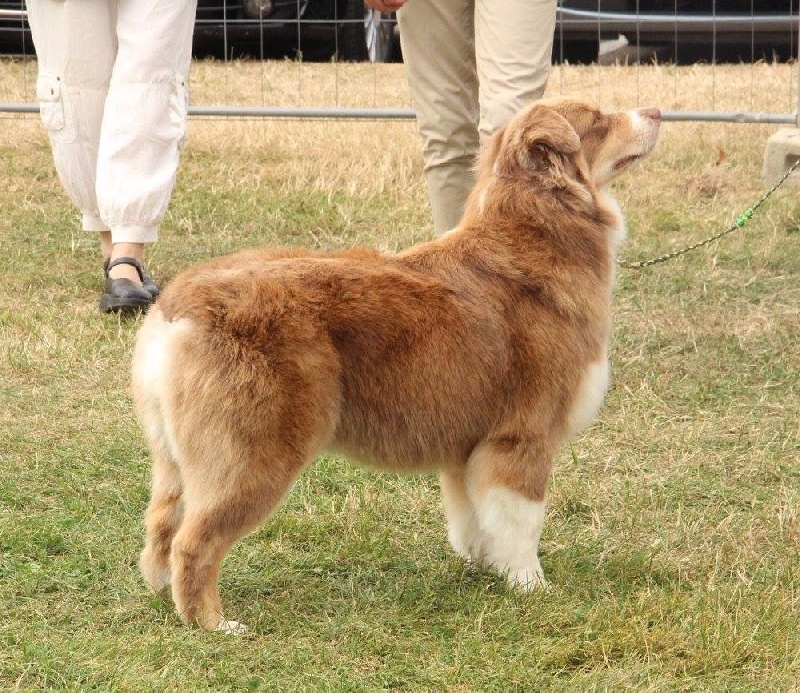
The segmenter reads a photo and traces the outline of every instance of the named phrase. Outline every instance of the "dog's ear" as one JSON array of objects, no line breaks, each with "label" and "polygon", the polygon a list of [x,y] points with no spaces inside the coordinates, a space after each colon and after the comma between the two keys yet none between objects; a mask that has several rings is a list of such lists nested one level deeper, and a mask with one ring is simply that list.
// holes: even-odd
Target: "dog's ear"
[{"label": "dog's ear", "polygon": [[479,180],[490,174],[494,170],[505,134],[506,127],[502,127],[493,133],[483,146],[481,153],[476,166],[477,176]]},{"label": "dog's ear", "polygon": [[506,129],[501,140],[497,144],[498,150],[495,156],[494,170],[500,174],[512,176],[521,172],[528,171],[560,178],[567,174],[568,163],[580,149],[580,138],[568,121],[553,109],[544,105],[535,105],[512,121]]}]

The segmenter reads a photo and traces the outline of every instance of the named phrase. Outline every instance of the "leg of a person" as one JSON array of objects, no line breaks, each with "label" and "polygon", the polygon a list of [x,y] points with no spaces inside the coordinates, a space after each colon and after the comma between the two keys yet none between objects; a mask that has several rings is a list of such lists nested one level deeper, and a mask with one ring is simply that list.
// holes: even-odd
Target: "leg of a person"
[{"label": "leg of a person", "polygon": [[166,211],[176,180],[180,152],[185,137],[188,105],[187,80],[190,63],[196,0],[118,0],[117,34],[119,45],[110,84],[102,126],[97,167],[97,194],[101,216],[111,229],[113,245],[112,258],[129,254],[140,259],[142,243],[157,241],[158,228]]},{"label": "leg of a person", "polygon": [[114,28],[116,3],[108,0],[82,0],[78,2],[65,2],[61,0],[27,0],[28,17],[38,61],[37,95],[42,119],[50,139],[56,171],[70,198],[82,213],[84,231],[107,231],[99,213],[95,185],[97,154],[104,105],[117,48]]},{"label": "leg of a person", "polygon": [[482,141],[504,125],[524,106],[544,95],[550,70],[556,11],[556,0],[476,0],[475,17],[475,47],[479,82],[480,120],[479,128]]},{"label": "leg of a person", "polygon": [[422,140],[425,172],[436,234],[442,234],[454,228],[460,221],[468,194],[474,185],[473,167],[479,146],[478,128],[478,86],[475,62],[473,0],[413,0],[402,7],[398,15],[405,68]]}]

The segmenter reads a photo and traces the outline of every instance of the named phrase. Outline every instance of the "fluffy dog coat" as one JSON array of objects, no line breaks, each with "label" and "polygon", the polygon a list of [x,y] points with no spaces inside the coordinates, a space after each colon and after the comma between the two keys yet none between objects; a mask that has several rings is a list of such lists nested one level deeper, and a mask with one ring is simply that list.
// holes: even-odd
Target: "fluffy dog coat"
[{"label": "fluffy dog coat", "polygon": [[236,540],[258,526],[278,507],[302,469],[325,449],[383,468],[406,471],[439,469],[449,538],[456,551],[507,576],[510,583],[528,589],[545,582],[536,552],[544,518],[544,498],[552,463],[560,445],[593,420],[607,388],[613,260],[625,230],[619,208],[605,190],[610,180],[654,147],[661,119],[657,108],[610,114],[576,101],[544,101],[521,112],[491,140],[478,166],[478,181],[459,227],[445,236],[392,256],[363,249],[330,254],[298,250],[249,250],[196,266],[180,274],[166,289],[140,328],[135,348],[133,372],[134,397],[154,457],[152,495],[146,518],[147,539],[140,563],[145,580],[156,591],[171,583],[174,602],[183,621],[209,629],[240,630],[239,624],[223,619],[217,584],[222,558]]}]

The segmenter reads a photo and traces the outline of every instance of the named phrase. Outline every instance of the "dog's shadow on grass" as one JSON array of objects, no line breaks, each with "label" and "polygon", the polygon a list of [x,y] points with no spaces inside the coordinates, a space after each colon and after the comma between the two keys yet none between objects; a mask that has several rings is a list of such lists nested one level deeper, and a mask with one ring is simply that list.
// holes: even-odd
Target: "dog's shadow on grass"
[{"label": "dog's shadow on grass", "polygon": [[[504,578],[467,562],[454,555],[429,562],[398,556],[375,562],[353,558],[306,563],[277,564],[265,555],[263,564],[251,563],[244,565],[236,558],[227,560],[223,568],[220,586],[225,617],[246,622],[251,635],[274,635],[287,629],[296,629],[300,623],[313,631],[315,623],[322,630],[330,624],[362,619],[374,622],[383,619],[421,619],[428,623],[447,623],[460,618],[469,618],[483,609],[487,600],[518,599],[517,595],[505,583]],[[181,627],[168,590],[149,598],[149,608],[158,614],[158,620]]]},{"label": "dog's shadow on grass", "polygon": [[[362,559],[351,553],[326,555],[320,546],[315,554],[286,562],[264,551],[255,556],[232,555],[224,564],[220,586],[226,617],[246,622],[252,636],[273,635],[302,625],[312,631],[359,621],[390,620],[394,622],[421,620],[433,627],[474,620],[487,610],[505,612],[514,617],[545,617],[555,604],[572,603],[594,604],[602,599],[633,600],[645,590],[683,591],[687,586],[677,571],[659,563],[657,556],[635,548],[611,556],[600,547],[577,546],[541,552],[542,563],[550,582],[546,588],[525,593],[508,586],[502,576],[469,563],[452,553],[447,545],[424,547],[425,557],[414,556],[413,549],[407,554],[384,554],[380,560]],[[168,593],[151,598],[150,606],[163,619],[179,621]]]}]

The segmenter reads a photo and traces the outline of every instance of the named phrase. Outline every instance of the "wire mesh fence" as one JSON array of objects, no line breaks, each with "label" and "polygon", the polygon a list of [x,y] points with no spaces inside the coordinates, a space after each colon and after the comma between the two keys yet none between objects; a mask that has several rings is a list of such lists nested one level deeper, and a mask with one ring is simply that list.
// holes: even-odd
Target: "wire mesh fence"
[{"label": "wire mesh fence", "polygon": [[[549,94],[580,94],[603,106],[626,107],[641,105],[643,97],[656,89],[665,120],[752,122],[797,125],[800,121],[800,72],[796,66],[800,36],[800,6],[796,0],[559,0]],[[214,117],[413,119],[414,113],[408,92],[387,91],[385,76],[403,68],[397,63],[402,60],[394,16],[366,10],[360,0],[200,0],[195,29],[196,61],[191,75],[192,115]],[[0,51],[11,55],[0,64],[0,113],[35,113],[35,63],[22,0],[0,2]],[[570,69],[575,63],[593,66],[578,72]],[[623,80],[620,66],[627,66]]]}]

